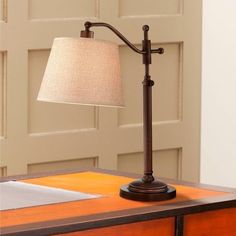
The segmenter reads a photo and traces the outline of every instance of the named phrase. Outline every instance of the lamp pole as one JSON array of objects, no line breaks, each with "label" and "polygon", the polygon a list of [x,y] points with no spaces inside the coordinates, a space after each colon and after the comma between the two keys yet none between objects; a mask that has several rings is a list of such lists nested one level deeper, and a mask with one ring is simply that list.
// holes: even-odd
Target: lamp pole
[{"label": "lamp pole", "polygon": [[151,77],[149,73],[149,66],[151,63],[151,42],[148,38],[148,34],[149,26],[145,25],[143,27],[144,35],[144,39],[142,43],[143,51],[146,52],[143,56],[143,63],[145,66],[145,73],[143,83],[142,81],[143,87],[143,136],[144,158],[144,173],[143,180],[145,183],[154,181],[152,163],[152,86],[154,86],[154,82],[155,81],[151,80]]},{"label": "lamp pole", "polygon": [[122,186],[120,190],[120,196],[124,198],[140,201],[156,201],[167,200],[176,197],[176,190],[172,186],[168,186],[167,184],[160,181],[154,179],[153,175],[152,160],[152,87],[154,83],[149,73],[149,67],[151,63],[151,56],[153,53],[164,54],[164,48],[151,49],[151,42],[148,37],[149,25],[143,25],[144,38],[142,42],[142,50],[139,49],[134,45],[115,28],[109,24],[101,22],[84,22],[85,30],[81,31],[81,37],[89,38],[93,38],[94,34],[90,29],[92,27],[104,27],[108,28],[112,31],[128,46],[137,53],[142,54],[143,58],[143,63],[145,66],[145,73],[143,83],[143,134],[144,156],[144,174],[142,178],[138,180],[134,181],[127,185]]}]

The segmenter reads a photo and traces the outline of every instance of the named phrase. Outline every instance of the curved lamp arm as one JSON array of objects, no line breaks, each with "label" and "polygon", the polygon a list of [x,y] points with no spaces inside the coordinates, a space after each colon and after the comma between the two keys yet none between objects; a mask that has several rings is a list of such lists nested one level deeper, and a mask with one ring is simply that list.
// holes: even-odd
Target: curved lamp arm
[{"label": "curved lamp arm", "polygon": [[[145,54],[148,53],[144,50],[141,50],[139,49],[133,44],[122,34],[115,28],[111,25],[107,23],[101,22],[90,22],[88,21],[84,23],[85,29],[84,31],[81,31],[81,36],[84,37],[93,37],[93,32],[91,31],[90,30],[91,27],[104,27],[108,28],[114,33],[127,45],[134,51],[137,53],[141,54]],[[164,49],[162,48],[157,48],[159,49],[155,49],[151,50],[151,53],[157,53],[162,54],[164,53]]]}]

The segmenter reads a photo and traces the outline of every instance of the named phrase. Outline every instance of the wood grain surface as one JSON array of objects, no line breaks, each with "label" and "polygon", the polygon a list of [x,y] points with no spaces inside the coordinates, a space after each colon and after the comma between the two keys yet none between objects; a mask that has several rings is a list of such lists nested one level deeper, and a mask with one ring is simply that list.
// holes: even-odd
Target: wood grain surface
[{"label": "wood grain surface", "polygon": [[202,236],[206,235],[219,236],[236,236],[236,208],[231,208],[229,209],[223,209],[219,210],[200,213],[197,214],[193,214],[185,216],[185,220],[184,235],[195,236]]},{"label": "wood grain surface", "polygon": [[175,185],[177,192],[177,198],[168,201],[147,203],[127,200],[119,197],[119,189],[121,185],[131,182],[133,179],[131,178],[101,173],[91,172],[87,172],[75,173],[58,175],[22,180],[24,182],[60,188],[88,193],[103,194],[102,198],[98,199],[79,201],[64,203],[25,208],[14,210],[1,211],[1,218],[0,227],[7,227],[26,224],[56,220],[68,218],[109,212],[129,209],[142,208],[149,206],[162,206],[174,204],[180,202],[195,200],[226,195],[228,193],[217,191],[207,190],[194,187],[179,185]]},{"label": "wood grain surface", "polygon": [[96,229],[94,230],[87,230],[79,232],[70,233],[64,234],[57,234],[57,236],[61,235],[62,236],[103,236],[101,235],[108,236],[153,236],[157,235],[164,236],[173,236],[175,231],[174,224],[174,218],[167,218],[163,219],[153,220],[143,222],[128,224],[121,225],[108,227]]}]

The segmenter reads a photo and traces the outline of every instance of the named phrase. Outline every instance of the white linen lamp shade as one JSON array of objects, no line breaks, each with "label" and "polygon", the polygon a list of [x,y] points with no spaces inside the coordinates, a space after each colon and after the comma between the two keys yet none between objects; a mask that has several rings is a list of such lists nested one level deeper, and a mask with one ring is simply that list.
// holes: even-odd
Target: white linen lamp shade
[{"label": "white linen lamp shade", "polygon": [[109,41],[96,40],[92,38],[56,38],[54,40],[52,48],[38,95],[38,100],[41,101],[62,103],[77,104],[113,106],[124,107],[122,88],[122,83],[120,73],[120,66],[118,45]]}]

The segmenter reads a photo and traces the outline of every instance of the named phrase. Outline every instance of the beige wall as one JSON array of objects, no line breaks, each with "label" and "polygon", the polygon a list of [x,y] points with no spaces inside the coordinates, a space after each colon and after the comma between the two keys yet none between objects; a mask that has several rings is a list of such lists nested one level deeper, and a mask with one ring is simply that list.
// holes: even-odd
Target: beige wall
[{"label": "beige wall", "polygon": [[0,47],[1,56],[0,71],[1,86],[0,91],[1,107],[0,105],[1,125],[0,133],[1,139],[1,159],[2,173],[9,175],[58,169],[96,166],[104,168],[135,172],[142,172],[142,90],[143,68],[141,56],[136,54],[128,48],[107,29],[95,29],[95,37],[119,42],[120,48],[122,74],[126,107],[125,109],[91,107],[41,103],[37,102],[36,98],[51,46],[54,37],[63,36],[78,36],[85,20],[100,21],[111,23],[127,36],[134,43],[139,47],[142,39],[142,24],[150,24],[150,37],[154,47],[165,47],[165,55],[153,55],[153,64],[150,69],[155,84],[153,94],[153,124],[154,172],[160,176],[197,181],[199,177],[200,77],[201,19],[201,1],[189,0],[149,0],[143,1],[123,0],[6,0],[0,1],[2,16],[7,16],[7,23],[2,20],[0,34],[1,38]]},{"label": "beige wall", "polygon": [[236,4],[236,0],[227,0],[223,2],[219,0],[209,0],[204,2],[203,7],[203,57],[202,80],[202,124],[201,175],[201,182],[217,185],[232,187],[236,188],[236,151],[235,147],[236,141],[236,95],[235,91],[236,85],[236,62],[235,58],[236,52],[236,13],[235,15]]}]

